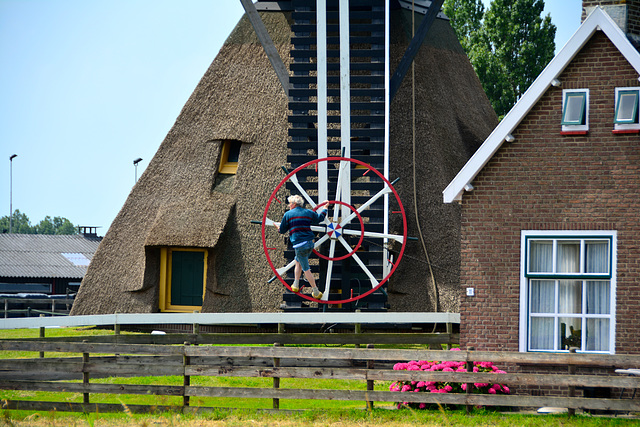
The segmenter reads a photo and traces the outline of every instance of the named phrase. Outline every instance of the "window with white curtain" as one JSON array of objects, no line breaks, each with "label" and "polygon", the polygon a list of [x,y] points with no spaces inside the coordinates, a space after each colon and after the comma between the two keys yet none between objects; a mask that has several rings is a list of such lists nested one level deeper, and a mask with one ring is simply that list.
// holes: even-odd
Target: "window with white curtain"
[{"label": "window with white curtain", "polygon": [[639,130],[640,128],[639,102],[640,94],[640,87],[623,87],[615,89],[614,131]]},{"label": "window with white curtain", "polygon": [[570,347],[577,347],[580,352],[614,353],[615,264],[616,232],[594,232],[522,231],[521,306],[520,351],[568,351]]},{"label": "window with white curtain", "polygon": [[563,132],[585,132],[589,130],[589,89],[565,89],[563,92],[562,117],[561,123]]}]

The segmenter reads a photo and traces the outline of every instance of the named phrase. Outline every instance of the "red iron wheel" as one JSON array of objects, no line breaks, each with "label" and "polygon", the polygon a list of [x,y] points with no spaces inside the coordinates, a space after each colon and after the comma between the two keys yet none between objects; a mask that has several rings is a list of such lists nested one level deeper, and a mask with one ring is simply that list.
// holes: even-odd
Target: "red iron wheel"
[{"label": "red iron wheel", "polygon": [[[315,249],[327,241],[330,243],[329,256],[321,254],[314,249],[318,256],[327,260],[326,284],[318,283],[318,287],[324,294],[322,299],[316,299],[306,294],[298,293],[302,298],[320,303],[335,304],[349,303],[370,295],[387,282],[396,269],[403,256],[407,238],[407,223],[405,211],[399,196],[392,184],[384,175],[374,168],[360,160],[344,157],[329,157],[313,160],[302,165],[287,174],[274,189],[268,201],[263,213],[261,234],[263,247],[267,260],[274,274],[287,289],[292,289],[282,276],[295,266],[295,259],[282,268],[276,268],[268,251],[277,249],[268,247],[266,235],[267,226],[279,224],[268,217],[269,211],[274,201],[281,203],[277,196],[278,191],[288,182],[292,182],[300,192],[302,196],[314,209],[318,208],[317,203],[298,182],[297,174],[308,168],[312,168],[317,172],[319,163],[326,162],[327,169],[330,164],[339,163],[339,170],[335,194],[341,195],[337,188],[342,188],[343,172],[344,168],[349,167],[351,171],[367,169],[362,173],[356,173],[356,179],[364,176],[371,172],[375,174],[380,180],[380,190],[358,207],[339,200],[330,200],[329,204],[347,207],[352,212],[338,221],[339,217],[335,208],[333,221],[329,220],[328,215],[324,223],[317,226],[312,226],[312,231],[318,233],[318,238],[315,243]],[[343,299],[329,300],[330,291],[329,287],[334,263],[339,262],[347,258],[352,258],[371,283],[372,288],[358,295]],[[367,209],[381,197],[388,194],[394,196],[399,209],[393,213],[402,215],[402,235],[376,232],[366,230],[366,224],[360,213]],[[356,252],[360,248],[365,237],[369,240],[379,239],[381,247],[389,240],[394,240],[402,244],[395,261],[383,260],[388,263],[387,268],[383,269],[382,277],[378,279],[361,259]],[[344,238],[345,234],[359,237],[358,243],[352,248]],[[348,253],[343,256],[333,256],[336,244],[341,244]],[[359,230],[347,227],[356,217],[360,224]]]}]

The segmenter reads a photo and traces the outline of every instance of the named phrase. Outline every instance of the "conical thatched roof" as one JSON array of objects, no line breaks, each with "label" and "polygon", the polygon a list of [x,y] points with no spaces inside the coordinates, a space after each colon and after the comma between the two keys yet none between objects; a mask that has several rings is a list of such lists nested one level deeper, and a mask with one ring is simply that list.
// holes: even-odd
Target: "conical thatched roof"
[{"label": "conical thatched roof", "polygon": [[[401,311],[434,311],[433,287],[429,279],[432,272],[438,288],[438,311],[458,312],[460,247],[459,229],[460,223],[459,205],[442,204],[442,191],[498,123],[497,118],[465,53],[447,20],[436,19],[415,59],[415,90],[410,69],[391,105],[390,129],[391,149],[390,178],[402,177],[396,185],[407,214],[409,236],[419,236],[415,218],[416,206],[420,219],[420,226],[431,264],[430,270],[421,242],[409,242],[402,262],[393,277],[389,289],[391,307],[402,307]],[[404,10],[392,15],[393,25],[391,55],[391,70],[395,68],[409,43],[411,31],[411,12]],[[415,91],[415,135],[416,201],[413,186],[413,113],[412,100]],[[421,21],[416,19],[416,29]]]},{"label": "conical thatched roof", "polygon": [[[284,176],[279,167],[286,163],[288,131],[287,98],[246,16],[241,19],[184,107],[177,120],[133,190],[95,253],[75,302],[72,314],[158,311],[160,252],[163,247],[203,248],[208,250],[206,293],[202,308],[204,312],[278,311],[284,289],[277,281],[270,285],[266,283],[272,274],[263,253],[259,227],[249,222],[253,219],[260,219],[270,194]],[[429,254],[440,290],[441,310],[457,311],[459,246],[459,214],[457,207],[441,203],[442,190],[494,126],[497,120],[468,61],[447,21],[437,20],[416,58],[416,72],[418,203],[422,229],[433,252]],[[412,98],[411,79],[409,74],[391,105],[391,177],[402,177],[397,185],[410,222],[409,235],[417,235],[413,218],[411,139]],[[407,245],[404,262],[388,283],[392,311],[430,311],[428,292],[431,288],[423,252],[418,243]],[[285,64],[289,64],[290,38],[290,12],[261,12],[261,17]],[[407,47],[410,28],[410,12],[397,10],[393,14],[392,71]],[[217,171],[223,140],[242,141],[237,175],[222,177]]]}]

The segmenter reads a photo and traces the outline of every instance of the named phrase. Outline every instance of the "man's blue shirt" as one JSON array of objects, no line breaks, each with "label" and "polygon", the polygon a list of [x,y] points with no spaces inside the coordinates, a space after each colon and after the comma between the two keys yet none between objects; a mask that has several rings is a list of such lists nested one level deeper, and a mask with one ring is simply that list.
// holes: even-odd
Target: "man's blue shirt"
[{"label": "man's blue shirt", "polygon": [[323,221],[327,212],[325,208],[319,213],[314,212],[313,210],[307,209],[298,206],[293,209],[286,212],[283,217],[278,231],[283,234],[289,231],[290,241],[293,245],[307,241],[312,241],[315,237],[310,227]]}]

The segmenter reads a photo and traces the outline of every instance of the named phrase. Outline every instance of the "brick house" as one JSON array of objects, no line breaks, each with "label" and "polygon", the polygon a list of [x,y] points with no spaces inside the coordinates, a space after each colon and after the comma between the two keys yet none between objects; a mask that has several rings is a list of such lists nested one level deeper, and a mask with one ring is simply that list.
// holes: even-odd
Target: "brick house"
[{"label": "brick house", "polygon": [[573,346],[584,352],[611,354],[639,353],[640,347],[640,128],[638,117],[640,55],[637,48],[640,1],[584,1],[581,26],[443,192],[445,203],[461,203],[461,346],[491,351],[566,351]]}]

